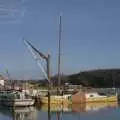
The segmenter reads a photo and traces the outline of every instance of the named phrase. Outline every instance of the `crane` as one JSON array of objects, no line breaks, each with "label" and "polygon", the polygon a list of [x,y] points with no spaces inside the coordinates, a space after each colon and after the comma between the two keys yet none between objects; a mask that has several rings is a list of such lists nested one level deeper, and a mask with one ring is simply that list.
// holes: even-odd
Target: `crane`
[{"label": "crane", "polygon": [[[37,63],[41,70],[44,75],[44,77],[48,80],[49,84],[51,84],[50,77],[50,59],[49,61],[50,55],[48,54],[49,55],[45,55],[32,45],[30,41],[26,40],[24,40],[24,42],[28,49],[31,53],[33,57]],[[45,65],[46,64],[48,65]]]}]

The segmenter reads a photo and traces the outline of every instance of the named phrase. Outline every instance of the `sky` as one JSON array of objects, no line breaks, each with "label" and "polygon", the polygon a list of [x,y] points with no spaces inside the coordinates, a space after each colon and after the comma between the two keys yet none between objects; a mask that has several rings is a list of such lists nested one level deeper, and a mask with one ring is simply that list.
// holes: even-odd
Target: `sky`
[{"label": "sky", "polygon": [[61,72],[65,74],[69,74],[76,73],[82,71],[98,69],[120,68],[120,13],[120,1],[118,0],[0,0],[0,73],[5,74],[7,69],[12,78],[22,79],[39,78],[44,77],[40,69],[36,62],[32,57],[30,52],[28,50],[23,41],[24,39],[29,40],[42,52],[45,54],[50,53],[51,55],[51,74],[53,75],[57,73],[58,43],[59,19],[59,15],[62,14],[62,39],[61,68]]}]

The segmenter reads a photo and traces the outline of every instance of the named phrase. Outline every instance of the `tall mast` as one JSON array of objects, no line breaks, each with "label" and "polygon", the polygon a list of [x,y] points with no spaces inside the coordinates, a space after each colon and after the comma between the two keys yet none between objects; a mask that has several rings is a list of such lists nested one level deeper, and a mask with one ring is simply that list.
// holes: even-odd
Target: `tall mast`
[{"label": "tall mast", "polygon": [[58,56],[58,86],[60,89],[61,81],[61,66],[60,68],[61,64],[61,44],[62,36],[61,38],[62,34],[62,18],[60,14],[59,23],[59,38],[58,51],[59,49],[58,53],[59,51]]}]

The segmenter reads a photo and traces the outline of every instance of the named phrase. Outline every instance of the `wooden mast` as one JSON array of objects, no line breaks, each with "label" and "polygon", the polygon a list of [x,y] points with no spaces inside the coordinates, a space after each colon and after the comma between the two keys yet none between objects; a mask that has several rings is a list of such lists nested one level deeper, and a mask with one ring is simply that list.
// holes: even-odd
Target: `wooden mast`
[{"label": "wooden mast", "polygon": [[62,34],[62,18],[60,14],[59,23],[59,37],[58,50],[58,87],[60,90],[61,80],[61,44],[62,36],[61,38]]}]

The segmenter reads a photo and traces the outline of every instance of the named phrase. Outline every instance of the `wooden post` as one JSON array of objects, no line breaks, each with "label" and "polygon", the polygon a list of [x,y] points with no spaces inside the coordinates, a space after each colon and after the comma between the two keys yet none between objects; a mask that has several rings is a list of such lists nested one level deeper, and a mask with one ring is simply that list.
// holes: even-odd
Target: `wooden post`
[{"label": "wooden post", "polygon": [[50,98],[51,94],[50,95],[51,85],[50,71],[50,54],[48,54],[48,57],[46,61],[47,61],[47,70],[48,82],[49,82],[48,87],[48,120],[52,119],[51,118],[50,111],[50,100],[51,102]]},{"label": "wooden post", "polygon": [[51,84],[50,71],[50,55],[49,53],[46,61],[47,61],[47,75],[49,84],[49,88],[51,88]]}]

